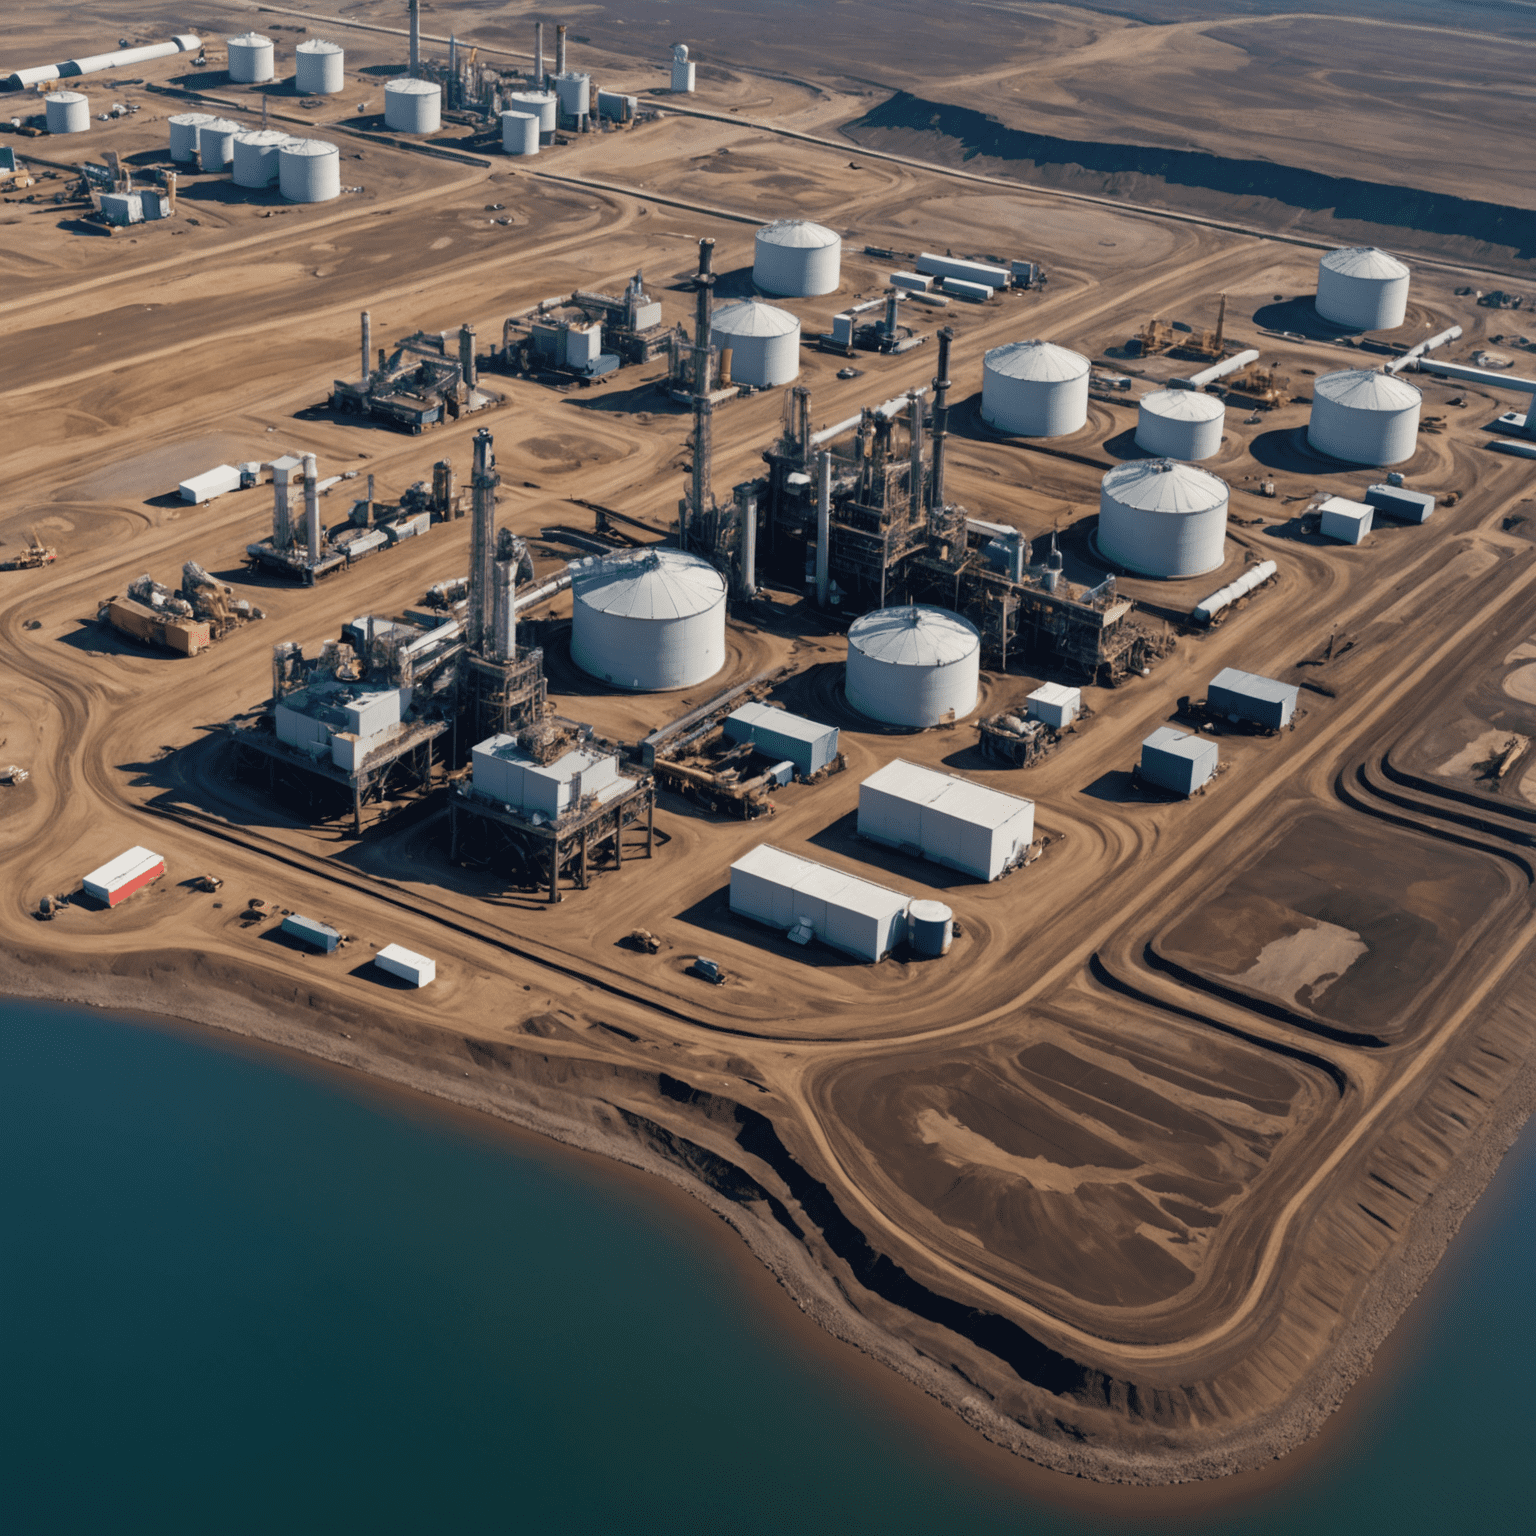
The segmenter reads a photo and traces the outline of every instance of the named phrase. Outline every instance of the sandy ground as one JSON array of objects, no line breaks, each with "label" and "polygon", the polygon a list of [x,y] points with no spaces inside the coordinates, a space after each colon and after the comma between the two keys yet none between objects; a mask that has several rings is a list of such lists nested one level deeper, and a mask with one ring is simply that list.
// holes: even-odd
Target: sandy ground
[{"label": "sandy ground", "polygon": [[[261,1035],[481,1107],[682,1180],[728,1217],[812,1316],[927,1388],[985,1434],[1046,1464],[1109,1480],[1168,1482],[1255,1466],[1313,1432],[1409,1300],[1528,1109],[1534,1031],[1522,998],[1532,927],[1529,800],[1445,766],[1494,729],[1536,734],[1529,699],[1531,559],[1524,466],[1486,447],[1504,397],[1424,381],[1427,429],[1407,470],[1415,487],[1462,495],[1421,528],[1385,524],[1356,549],[1322,542],[1297,517],[1315,491],[1358,495],[1378,474],[1318,459],[1304,445],[1309,381],[1362,355],[1304,327],[1317,252],[1226,228],[991,184],[711,118],[673,118],[559,148],[524,166],[457,148],[449,160],[378,141],[349,91],[325,129],[362,156],[359,194],[284,212],[192,177],[193,218],[108,239],[83,235],[48,202],[7,205],[0,404],[13,431],[0,549],[38,529],[62,556],[51,570],[0,574],[0,754],[33,774],[0,794],[9,878],[0,911],[0,983],[14,991],[145,1009]],[[485,345],[511,310],[572,286],[616,288],[640,265],[672,321],[687,315],[694,241],[713,235],[724,293],[749,291],[753,227],[793,210],[845,233],[844,285],[835,299],[788,301],[809,334],[885,274],[861,247],[998,249],[1027,229],[1050,286],[946,316],[956,327],[949,490],[976,515],[1060,536],[1073,578],[1100,576],[1091,538],[1103,470],[1133,454],[1134,398],[1188,365],[1125,358],[1124,343],[1152,312],[1205,325],[1224,290],[1230,331],[1290,374],[1299,400],[1251,422],[1233,409],[1214,469],[1234,486],[1226,566],[1192,582],[1122,581],[1152,615],[1176,620],[1255,555],[1276,560],[1281,577],[1209,633],[1184,632],[1151,677],[1089,695],[1094,717],[1039,767],[1004,771],[980,756],[973,722],[915,735],[873,731],[841,699],[842,641],[789,590],[731,622],[727,668],[705,688],[667,697],[608,694],[572,667],[553,606],[547,669],[559,711],[631,738],[767,667],[792,666],[782,701],[841,727],[848,772],[778,794],[768,823],[725,822],[663,795],[657,849],[554,906],[448,857],[442,797],[373,811],[360,840],[333,808],[281,796],[236,769],[217,727],[266,701],[274,641],[316,645],[360,613],[397,613],[467,564],[468,522],[447,524],[310,591],[251,578],[239,556],[270,515],[261,489],[189,509],[172,496],[177,479],[220,460],[307,450],[396,494],[448,456],[463,474],[478,426],[496,434],[503,523],[532,539],[542,572],[569,553],[544,528],[588,525],[579,497],[665,525],[682,489],[687,424],[639,369],[583,392],[486,375],[502,406],[410,439],[313,410],[356,365],[356,312],[369,308],[377,340],[472,322]],[[964,933],[943,963],[860,965],[733,918],[724,899],[729,862],[763,840],[951,904]],[[895,756],[956,770],[1034,798],[1047,856],[992,886],[857,841],[858,782]],[[1296,729],[1268,739],[1220,733],[1221,776],[1189,803],[1138,793],[1129,781],[1139,742],[1227,664],[1306,684]],[[1095,401],[1083,432],[1044,446],[999,438],[976,411],[985,348],[1039,334],[1136,373],[1129,401]],[[98,628],[96,604],[145,570],[168,582],[194,558],[269,614],[195,660],[147,653]],[[32,921],[37,899],[138,841],[165,853],[171,873],[121,908]],[[928,348],[837,380],[838,358],[802,352],[818,425],[929,379]],[[1455,294],[1467,272],[1420,267],[1402,342],[1459,322],[1464,356],[1514,322]],[[765,394],[716,415],[716,484],[755,475],[782,406]],[[753,114],[816,133],[850,106],[821,85],[751,76]],[[138,116],[93,127],[91,149],[154,159],[179,98],[124,84]],[[325,917],[354,938],[333,956],[305,956],[241,913],[251,898]],[[418,995],[385,984],[368,955],[391,940],[437,957],[438,983]],[[392,35],[348,32],[360,91],[399,63]],[[1041,678],[1022,669],[983,677],[983,713],[1016,704]],[[247,121],[260,112],[212,76],[191,83]],[[79,46],[41,23],[25,37],[28,55]],[[701,951],[730,975],[712,990],[684,974]],[[622,944],[638,922],[664,940],[654,957]],[[191,888],[204,869],[225,877],[219,897]]]}]

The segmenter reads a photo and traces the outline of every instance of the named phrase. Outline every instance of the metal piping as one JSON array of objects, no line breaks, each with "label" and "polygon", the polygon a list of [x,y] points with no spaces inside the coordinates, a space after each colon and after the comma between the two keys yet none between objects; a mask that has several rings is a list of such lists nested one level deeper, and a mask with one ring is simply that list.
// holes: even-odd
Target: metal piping
[{"label": "metal piping", "polygon": [[200,49],[204,45],[196,34],[177,34],[168,42],[64,61],[53,65],[33,67],[16,71],[5,78],[5,87],[11,90],[20,90],[40,83],[112,70]]},{"label": "metal piping", "polygon": [[947,432],[947,395],[950,384],[948,374],[951,344],[954,336],[952,328],[945,326],[937,332],[938,346],[938,363],[933,385],[934,392],[930,506],[934,512],[942,511],[945,505],[945,447]]},{"label": "metal piping", "polygon": [[304,454],[303,461],[305,513],[305,522],[308,559],[312,565],[318,562],[320,555],[320,522],[316,459],[314,453]]},{"label": "metal piping", "polygon": [[1425,341],[1419,343],[1400,357],[1385,365],[1384,372],[1394,375],[1425,354],[1461,337],[1462,329],[1459,325],[1455,325]]},{"label": "metal piping", "polygon": [[1238,371],[1259,359],[1260,355],[1258,350],[1250,349],[1238,353],[1234,357],[1225,360],[1182,381],[1185,387],[1197,390],[1214,381]]},{"label": "metal piping", "polygon": [[825,609],[829,602],[829,566],[831,475],[831,453],[823,450],[818,457],[817,547],[815,569],[816,594],[818,606]]},{"label": "metal piping", "polygon": [[915,525],[922,515],[923,472],[922,467],[924,424],[922,395],[914,389],[908,396],[910,402],[909,423],[910,448],[909,469],[909,519]]},{"label": "metal piping", "polygon": [[[863,417],[862,412],[841,422],[810,435],[808,441],[810,448],[818,448],[823,444],[858,426]],[[925,391],[920,388],[909,393],[894,398],[874,409],[873,414],[888,421],[903,410],[908,408],[913,395],[921,396]]]},{"label": "metal piping", "polygon": [[1415,360],[1416,370],[1513,392],[1536,395],[1536,380],[1532,380],[1468,366],[1434,361],[1422,357]]}]

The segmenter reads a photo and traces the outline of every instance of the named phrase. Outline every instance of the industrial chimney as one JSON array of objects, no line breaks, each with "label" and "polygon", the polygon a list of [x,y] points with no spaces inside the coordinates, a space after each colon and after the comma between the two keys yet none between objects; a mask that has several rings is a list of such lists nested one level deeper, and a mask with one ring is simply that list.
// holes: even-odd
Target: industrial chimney
[{"label": "industrial chimney", "polygon": [[944,479],[947,426],[947,395],[950,384],[948,373],[950,349],[955,332],[947,326],[938,331],[938,361],[937,372],[933,382],[934,393],[930,507],[934,513],[942,512],[946,504]]},{"label": "industrial chimney", "polygon": [[371,319],[369,311],[362,311],[361,316],[361,358],[362,368],[361,383],[366,390],[371,376],[372,349],[371,344]]},{"label": "industrial chimney", "polygon": [[488,649],[492,657],[499,661],[512,661],[516,659],[515,593],[517,572],[524,553],[524,546],[509,529],[502,529],[498,535],[494,571],[494,589],[492,611],[492,632]]},{"label": "industrial chimney", "polygon": [[412,77],[418,77],[420,72],[420,39],[419,0],[410,0],[409,7],[409,72]]},{"label": "industrial chimney", "polygon": [[542,92],[545,88],[544,47],[544,23],[538,20],[535,24],[535,37],[534,64],[532,85],[534,90]]},{"label": "industrial chimney", "polygon": [[317,565],[320,557],[320,517],[316,459],[314,454],[308,452],[303,459],[306,541],[308,557],[311,566]]},{"label": "industrial chimney", "polygon": [[493,617],[492,596],[495,501],[495,491],[499,481],[492,450],[493,438],[488,430],[481,429],[475,434],[472,479],[472,519],[466,640],[471,651],[483,654],[489,640]]},{"label": "industrial chimney", "polygon": [[557,77],[565,74],[567,69],[566,52],[566,28],[565,24],[558,24],[556,31],[556,46],[555,69]]}]

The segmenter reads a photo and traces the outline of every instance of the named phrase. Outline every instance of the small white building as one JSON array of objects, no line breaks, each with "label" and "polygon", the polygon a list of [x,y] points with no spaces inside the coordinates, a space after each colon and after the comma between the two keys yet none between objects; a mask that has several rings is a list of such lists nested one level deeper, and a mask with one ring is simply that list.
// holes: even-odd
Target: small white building
[{"label": "small white building", "polygon": [[1028,716],[1060,730],[1068,727],[1081,711],[1081,689],[1055,683],[1046,683],[1028,695],[1026,700]]},{"label": "small white building", "polygon": [[1370,504],[1339,497],[1330,497],[1320,505],[1320,532],[1323,536],[1354,545],[1362,543],[1373,527],[1374,508]]},{"label": "small white building", "polygon": [[205,503],[218,496],[241,489],[241,476],[238,467],[225,464],[193,476],[179,484],[178,493],[183,501],[195,505]]},{"label": "small white building", "polygon": [[418,988],[424,987],[435,980],[435,961],[397,944],[391,943],[378,950],[375,956],[375,964],[382,970]]},{"label": "small white building", "polygon": [[1218,766],[1218,749],[1216,743],[1208,738],[1180,731],[1165,725],[1154,732],[1141,743],[1140,775],[1150,783],[1184,796],[1192,795],[1212,778]]},{"label": "small white building", "polygon": [[519,746],[514,736],[498,735],[485,739],[471,750],[473,792],[532,818],[555,820],[593,793],[603,800],[623,792],[632,783],[620,775],[616,756],[586,748],[574,748],[549,763],[543,763]]},{"label": "small white building", "polygon": [[348,773],[355,772],[378,745],[401,730],[402,712],[409,707],[409,696],[400,689],[364,691],[342,687],[302,689],[278,701],[274,710],[277,740],[316,759],[328,756],[334,765]]},{"label": "small white building", "polygon": [[1034,802],[956,776],[897,759],[867,778],[859,787],[858,834],[987,881],[995,880],[1022,858],[1034,837]]},{"label": "small white building", "polygon": [[807,943],[813,938],[856,958],[875,964],[907,937],[906,913],[912,899],[901,893],[763,843],[732,864],[730,872],[730,911],[776,928],[797,942]]}]

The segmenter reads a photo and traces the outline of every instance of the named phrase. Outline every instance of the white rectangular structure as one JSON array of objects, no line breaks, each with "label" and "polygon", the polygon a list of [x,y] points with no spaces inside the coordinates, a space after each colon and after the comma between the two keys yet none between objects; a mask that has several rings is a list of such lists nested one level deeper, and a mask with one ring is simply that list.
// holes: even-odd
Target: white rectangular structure
[{"label": "white rectangular structure", "polygon": [[1060,730],[1071,724],[1081,710],[1081,689],[1053,683],[1046,683],[1027,696],[1028,717],[1038,720]]},{"label": "white rectangular structure", "polygon": [[988,881],[995,880],[1020,858],[1033,840],[1034,802],[962,778],[897,759],[867,778],[859,787],[858,834]]},{"label": "white rectangular structure", "polygon": [[996,289],[1009,286],[1011,274],[1007,269],[990,263],[959,258],[947,257],[925,252],[918,257],[914,265],[919,273],[942,278],[952,278]]},{"label": "white rectangular structure", "polygon": [[178,490],[183,501],[192,504],[202,504],[220,495],[240,489],[241,477],[238,467],[225,464],[179,483]]},{"label": "white rectangular structure", "polygon": [[391,942],[375,954],[375,963],[380,969],[405,981],[418,988],[428,985],[435,979],[435,961]]},{"label": "white rectangular structure", "polygon": [[471,755],[473,792],[525,814],[556,819],[591,793],[604,797],[621,787],[617,757],[578,747],[549,764],[542,764],[519,747],[514,737],[498,734],[474,746]]},{"label": "white rectangular structure", "polygon": [[82,884],[85,892],[111,908],[166,872],[163,856],[141,846],[136,846],[84,876]]},{"label": "white rectangular structure", "polygon": [[1354,545],[1360,544],[1372,529],[1374,510],[1369,504],[1338,497],[1330,497],[1320,505],[1320,531],[1323,536]]},{"label": "white rectangular structure", "polygon": [[1186,796],[1192,795],[1212,778],[1218,764],[1218,749],[1214,741],[1164,725],[1143,741],[1139,766],[1142,777],[1152,784]]},{"label": "white rectangular structure", "polygon": [[925,293],[929,292],[932,286],[933,279],[927,275],[903,271],[898,271],[890,274],[888,281],[891,287],[909,291]]},{"label": "white rectangular structure", "polygon": [[943,290],[946,294],[975,302],[982,302],[992,299],[995,290],[989,285],[955,277],[944,277],[942,281]]},{"label": "white rectangular structure", "polygon": [[764,844],[753,849],[730,867],[730,910],[785,932],[803,925],[830,947],[875,964],[906,938],[906,915],[910,897],[838,870]]}]

